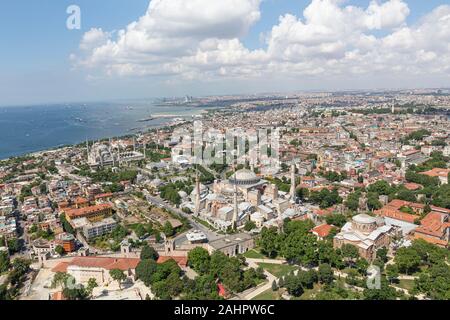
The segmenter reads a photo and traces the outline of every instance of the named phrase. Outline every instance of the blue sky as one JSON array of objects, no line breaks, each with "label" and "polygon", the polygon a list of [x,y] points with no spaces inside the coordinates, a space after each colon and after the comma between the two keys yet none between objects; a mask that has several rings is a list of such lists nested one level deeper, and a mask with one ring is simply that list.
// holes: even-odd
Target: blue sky
[{"label": "blue sky", "polygon": [[[144,14],[148,6],[149,0],[71,0],[42,0],[38,1],[20,0],[3,0],[0,5],[0,37],[2,44],[0,51],[0,105],[26,104],[65,101],[85,101],[112,98],[129,98],[159,95],[159,86],[147,92],[146,88],[135,84],[141,80],[116,78],[106,79],[104,84],[94,87],[86,79],[90,72],[85,70],[74,70],[69,58],[70,54],[77,52],[84,33],[95,27],[108,31],[121,29]],[[252,25],[247,35],[239,39],[248,50],[265,49],[266,45],[260,41],[260,34],[269,32],[273,26],[277,24],[280,16],[289,13],[299,16],[310,1],[296,0],[264,0],[260,6],[261,18]],[[406,1],[411,12],[406,21],[408,25],[414,25],[423,16],[438,6],[449,2],[441,0]],[[82,13],[82,30],[66,30],[65,23],[67,18],[66,9],[71,3],[80,6]],[[345,1],[346,6],[350,4],[366,8],[370,1],[366,0]],[[222,90],[224,95],[229,89],[225,84],[222,89],[220,83],[215,83],[212,92],[217,93]],[[196,93],[208,94],[192,87],[192,83],[186,86],[186,90],[192,90]],[[164,95],[168,95],[169,89],[161,90]],[[253,90],[257,90],[257,86],[250,86]],[[174,93],[182,92],[184,87]],[[383,30],[378,35],[383,35]]]}]

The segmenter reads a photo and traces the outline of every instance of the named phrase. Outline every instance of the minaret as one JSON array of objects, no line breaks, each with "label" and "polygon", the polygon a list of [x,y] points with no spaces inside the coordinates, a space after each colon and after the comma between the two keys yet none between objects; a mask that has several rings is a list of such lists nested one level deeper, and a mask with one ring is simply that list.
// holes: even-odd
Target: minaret
[{"label": "minaret", "polygon": [[296,184],[295,177],[295,164],[292,164],[291,167],[291,184],[290,193],[290,197],[292,201],[295,201]]},{"label": "minaret", "polygon": [[144,159],[146,159],[146,143],[144,140],[143,145],[143,149]]},{"label": "minaret", "polygon": [[120,147],[120,143],[118,140],[118,155],[117,153],[118,157],[118,165],[120,169],[121,163],[121,158],[120,154],[121,150]]},{"label": "minaret", "polygon": [[[233,212],[232,225],[234,229],[237,227],[238,213],[237,193],[237,185],[235,181],[234,183],[234,187],[233,208],[234,208]],[[236,171],[234,166],[234,173],[236,179]]]},{"label": "minaret", "polygon": [[392,107],[392,114],[395,114],[395,105],[393,102]]},{"label": "minaret", "polygon": [[199,215],[200,209],[200,183],[197,169],[196,171],[195,190],[196,191],[195,200],[195,208],[194,215],[197,216]]},{"label": "minaret", "polygon": [[283,231],[283,219],[281,211],[282,210],[278,211],[277,224],[278,222],[278,231],[281,232]]}]

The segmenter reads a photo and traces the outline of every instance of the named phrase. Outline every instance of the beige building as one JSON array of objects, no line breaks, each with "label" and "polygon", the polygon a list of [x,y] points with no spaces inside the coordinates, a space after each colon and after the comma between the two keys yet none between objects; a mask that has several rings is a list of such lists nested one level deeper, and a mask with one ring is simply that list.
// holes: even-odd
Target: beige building
[{"label": "beige building", "polygon": [[350,244],[358,248],[359,255],[369,261],[373,260],[376,256],[376,251],[380,248],[389,246],[391,236],[395,231],[395,227],[389,225],[385,225],[384,220],[385,219],[372,217],[366,214],[358,214],[352,218],[352,221],[345,224],[341,230],[333,239],[334,248],[340,248],[345,244]]},{"label": "beige building", "polygon": [[112,269],[118,269],[123,271],[127,277],[134,278],[136,268],[140,260],[139,258],[123,258],[101,257],[77,257],[68,262],[62,262],[52,269],[53,272],[65,272],[74,277],[77,284],[86,284],[92,277],[100,285],[107,284],[113,281],[109,273]]}]

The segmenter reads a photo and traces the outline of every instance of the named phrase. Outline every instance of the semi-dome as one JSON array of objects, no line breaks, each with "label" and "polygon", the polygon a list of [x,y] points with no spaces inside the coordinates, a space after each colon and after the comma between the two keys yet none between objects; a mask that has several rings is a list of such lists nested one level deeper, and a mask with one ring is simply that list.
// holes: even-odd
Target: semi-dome
[{"label": "semi-dome", "polygon": [[[204,186],[206,185],[200,184],[199,189],[200,187],[200,195],[204,195],[208,193],[208,187]],[[197,192],[196,187],[195,189],[195,184],[193,190],[190,195],[193,196],[195,196]]]},{"label": "semi-dome", "polygon": [[236,171],[229,179],[230,183],[238,185],[250,185],[258,183],[260,180],[259,176],[258,178],[255,173],[247,169],[243,169]]}]

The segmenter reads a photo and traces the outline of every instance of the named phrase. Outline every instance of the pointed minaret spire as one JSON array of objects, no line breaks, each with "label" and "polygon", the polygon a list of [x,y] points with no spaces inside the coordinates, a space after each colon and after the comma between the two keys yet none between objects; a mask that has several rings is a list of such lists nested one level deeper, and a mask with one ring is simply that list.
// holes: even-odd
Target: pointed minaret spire
[{"label": "pointed minaret spire", "polygon": [[197,216],[199,215],[200,211],[200,183],[198,173],[198,171],[196,167],[196,172],[195,189],[196,193],[195,198],[195,208],[194,215]]},{"label": "pointed minaret spire", "polygon": [[291,167],[291,184],[290,193],[290,197],[292,201],[295,201],[296,182],[295,179],[295,164],[292,164]]},{"label": "pointed minaret spire", "polygon": [[[238,213],[237,194],[237,185],[235,180],[234,185],[234,189],[233,204],[233,212],[232,225],[234,229],[237,227]],[[233,166],[234,176],[236,181],[236,169],[234,165]]]}]

